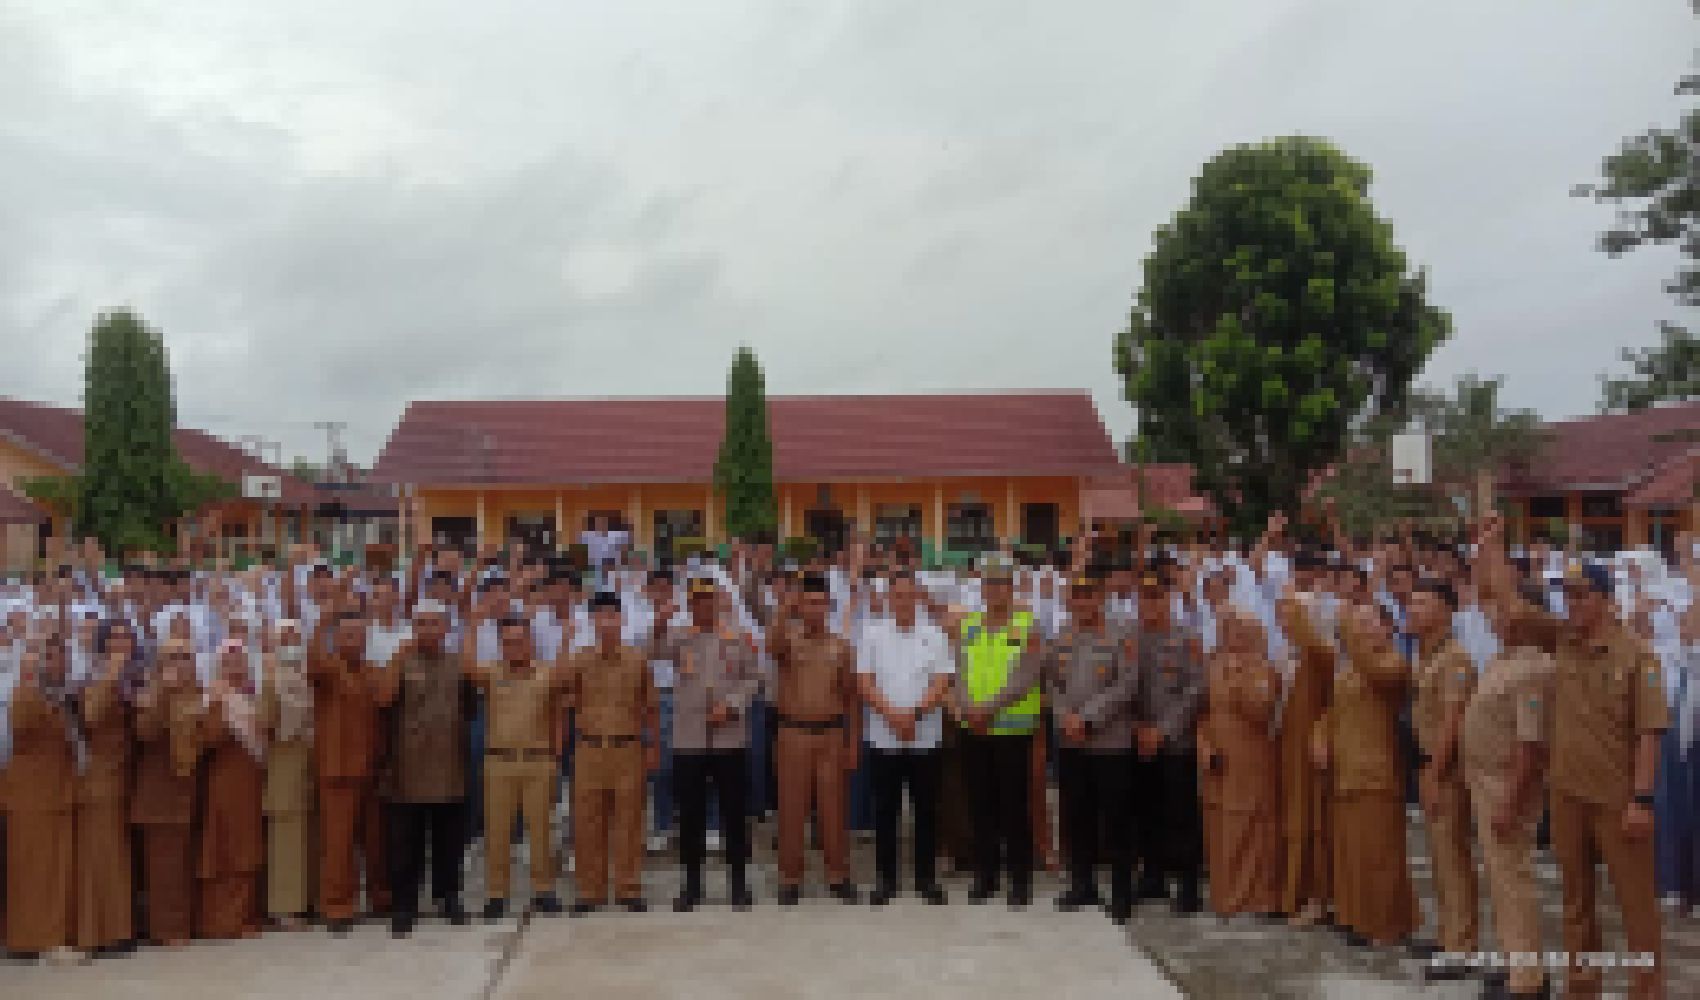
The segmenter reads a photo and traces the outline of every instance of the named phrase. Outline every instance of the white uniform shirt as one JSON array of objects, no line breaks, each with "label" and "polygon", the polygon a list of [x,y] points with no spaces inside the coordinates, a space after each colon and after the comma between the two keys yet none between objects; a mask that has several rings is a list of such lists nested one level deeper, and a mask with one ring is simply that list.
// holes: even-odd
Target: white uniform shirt
[{"label": "white uniform shirt", "polygon": [[[948,639],[941,629],[918,618],[912,629],[901,629],[891,617],[876,617],[864,623],[857,658],[857,672],[871,676],[885,699],[896,708],[910,708],[920,703],[934,677],[955,673],[954,659]],[[870,746],[876,749],[931,749],[938,745],[942,737],[942,710],[935,710],[917,721],[914,740],[900,741],[883,717],[869,708],[866,714],[865,736]]]}]

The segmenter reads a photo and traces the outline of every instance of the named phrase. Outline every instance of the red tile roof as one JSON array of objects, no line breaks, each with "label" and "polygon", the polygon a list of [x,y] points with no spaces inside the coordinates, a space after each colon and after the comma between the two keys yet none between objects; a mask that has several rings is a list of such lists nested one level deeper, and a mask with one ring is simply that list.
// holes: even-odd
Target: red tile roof
[{"label": "red tile roof", "polygon": [[[373,479],[420,484],[523,483],[662,483],[710,481],[724,426],[724,399],[717,397],[485,401],[431,401],[410,403],[375,464]],[[864,478],[995,475],[1088,475],[1116,466],[1116,453],[1088,393],[1078,391],[965,394],[769,397],[776,480],[804,482]]]},{"label": "red tile roof", "polygon": [[1629,491],[1657,474],[1666,464],[1687,454],[1700,438],[1700,402],[1659,406],[1630,413],[1603,415],[1546,424],[1548,436],[1539,455],[1524,468],[1508,470],[1501,488],[1509,494],[1522,495],[1591,489]]},{"label": "red tile roof", "polygon": [[[83,419],[79,410],[0,396],[0,436],[9,439],[67,471],[75,470],[81,463],[83,452]],[[179,428],[173,433],[179,456],[190,466],[201,473],[213,473],[239,487],[243,474],[280,475],[281,471],[251,456],[233,444],[199,430]],[[283,502],[293,504],[314,502],[312,488],[284,474],[283,479]]]},{"label": "red tile roof", "polygon": [[31,501],[22,495],[13,491],[3,484],[0,484],[0,524],[37,524],[45,520],[45,512]]},{"label": "red tile roof", "polygon": [[1696,491],[1700,484],[1700,448],[1691,448],[1689,453],[1666,463],[1660,470],[1623,500],[1628,506],[1672,508],[1689,506],[1700,496]]}]

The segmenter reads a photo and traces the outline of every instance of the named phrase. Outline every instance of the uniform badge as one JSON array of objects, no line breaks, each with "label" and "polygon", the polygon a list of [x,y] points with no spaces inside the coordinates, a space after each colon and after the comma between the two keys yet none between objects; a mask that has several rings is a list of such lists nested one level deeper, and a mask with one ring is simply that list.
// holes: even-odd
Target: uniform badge
[{"label": "uniform badge", "polygon": [[1105,664],[1100,664],[1097,669],[1097,675],[1100,680],[1106,679],[1109,674],[1109,667]]},{"label": "uniform badge", "polygon": [[1541,705],[1541,699],[1537,696],[1533,696],[1528,699],[1528,707],[1532,709],[1539,709]]}]

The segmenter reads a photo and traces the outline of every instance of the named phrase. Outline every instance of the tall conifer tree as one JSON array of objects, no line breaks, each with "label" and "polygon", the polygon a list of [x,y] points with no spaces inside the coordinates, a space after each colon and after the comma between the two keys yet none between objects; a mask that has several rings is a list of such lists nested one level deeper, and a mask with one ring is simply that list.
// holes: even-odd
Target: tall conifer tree
[{"label": "tall conifer tree", "polygon": [[714,473],[717,493],[725,505],[725,529],[729,537],[744,539],[773,533],[777,526],[772,450],[764,378],[752,350],[741,346],[734,358],[727,383],[725,430]]}]

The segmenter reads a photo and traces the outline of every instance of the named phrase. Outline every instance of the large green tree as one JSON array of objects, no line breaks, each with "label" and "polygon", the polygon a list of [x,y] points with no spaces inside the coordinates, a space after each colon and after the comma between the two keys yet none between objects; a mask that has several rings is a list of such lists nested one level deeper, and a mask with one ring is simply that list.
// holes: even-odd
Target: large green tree
[{"label": "large green tree", "polygon": [[[1677,272],[1665,287],[1685,307],[1700,305],[1700,101],[1700,74],[1690,73],[1679,79],[1674,92],[1690,100],[1675,129],[1652,129],[1625,139],[1617,151],[1603,159],[1601,182],[1578,186],[1577,193],[1617,207],[1617,224],[1600,235],[1599,248],[1615,258],[1646,245],[1677,245],[1681,260]],[[1700,347],[1693,333],[1677,324],[1663,323],[1658,346],[1639,351],[1625,351],[1622,358],[1632,366],[1628,377],[1602,376],[1602,410],[1638,409],[1659,401],[1700,399]],[[1691,5],[1700,14],[1700,0],[1691,0]]]},{"label": "large green tree", "polygon": [[725,508],[725,529],[729,537],[744,539],[773,534],[777,526],[777,508],[773,474],[772,448],[763,374],[751,349],[741,346],[733,360],[728,379],[724,434],[714,472],[716,490]]},{"label": "large green tree", "polygon": [[177,454],[173,437],[176,407],[167,354],[161,334],[129,310],[116,310],[96,318],[85,360],[83,457],[80,471],[73,476],[36,478],[23,484],[26,493],[61,515],[70,515],[79,534],[97,538],[109,553],[166,549],[171,523],[184,514],[234,494],[234,487],[216,476],[193,471]]},{"label": "large green tree", "polygon": [[1139,433],[1154,454],[1195,465],[1197,481],[1241,531],[1251,531],[1276,509],[1293,512],[1313,473],[1340,459],[1354,421],[1402,409],[1410,382],[1449,331],[1448,316],[1427,302],[1425,276],[1411,271],[1388,223],[1375,212],[1369,198],[1370,169],[1319,138],[1289,137],[1227,149],[1206,164],[1194,181],[1191,201],[1157,231],[1128,327],[1116,339],[1115,360],[1127,397],[1139,409]]}]

